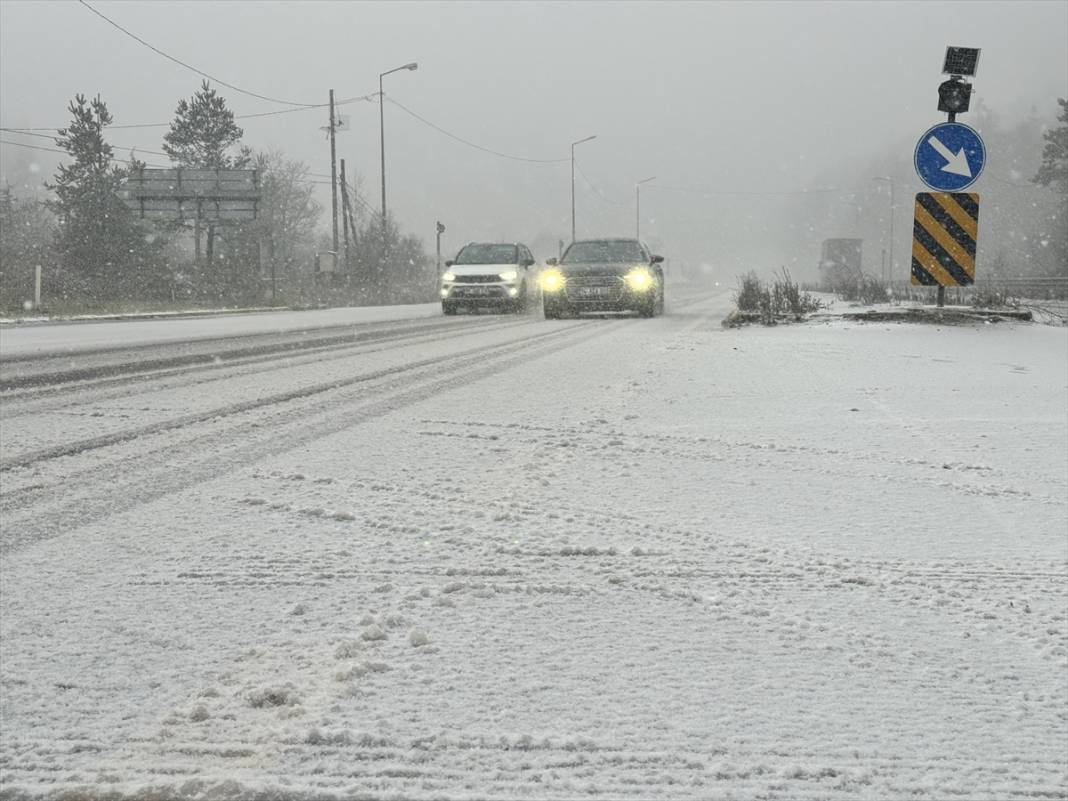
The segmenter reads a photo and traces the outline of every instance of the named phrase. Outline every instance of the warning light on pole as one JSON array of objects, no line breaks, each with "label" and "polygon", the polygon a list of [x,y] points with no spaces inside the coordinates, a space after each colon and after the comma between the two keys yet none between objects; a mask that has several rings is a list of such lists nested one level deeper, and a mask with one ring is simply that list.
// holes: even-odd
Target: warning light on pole
[{"label": "warning light on pole", "polygon": [[939,99],[938,110],[952,114],[957,114],[965,112],[969,109],[972,85],[954,77],[941,84],[938,88]]}]

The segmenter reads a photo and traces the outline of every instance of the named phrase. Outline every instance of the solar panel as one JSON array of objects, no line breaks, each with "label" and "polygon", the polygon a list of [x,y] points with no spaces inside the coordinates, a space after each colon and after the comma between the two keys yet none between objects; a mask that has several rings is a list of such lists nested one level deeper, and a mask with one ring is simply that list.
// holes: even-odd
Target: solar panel
[{"label": "solar panel", "polygon": [[976,74],[977,63],[980,52],[979,48],[954,47],[949,46],[946,51],[943,73],[960,76],[972,76]]}]

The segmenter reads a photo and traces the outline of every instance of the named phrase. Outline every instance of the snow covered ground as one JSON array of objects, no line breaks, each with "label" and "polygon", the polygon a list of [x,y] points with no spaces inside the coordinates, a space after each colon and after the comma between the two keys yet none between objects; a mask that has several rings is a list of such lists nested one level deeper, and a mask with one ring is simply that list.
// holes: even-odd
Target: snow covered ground
[{"label": "snow covered ground", "polygon": [[179,342],[228,336],[245,336],[270,332],[295,332],[333,326],[367,324],[441,315],[440,303],[429,304],[325,309],[306,311],[269,311],[235,314],[203,315],[193,318],[163,317],[117,321],[109,318],[91,322],[44,324],[32,322],[19,325],[11,324],[0,327],[0,358],[4,358],[60,351],[77,351],[137,344]]},{"label": "snow covered ground", "polygon": [[[949,327],[841,322],[724,330],[728,293],[682,299],[658,320],[460,319],[453,328],[274,358],[220,360],[210,366],[7,391],[3,398],[0,462],[0,797],[142,798],[679,799],[1068,799],[1068,331],[1018,323]],[[19,352],[38,348],[28,327]]]}]

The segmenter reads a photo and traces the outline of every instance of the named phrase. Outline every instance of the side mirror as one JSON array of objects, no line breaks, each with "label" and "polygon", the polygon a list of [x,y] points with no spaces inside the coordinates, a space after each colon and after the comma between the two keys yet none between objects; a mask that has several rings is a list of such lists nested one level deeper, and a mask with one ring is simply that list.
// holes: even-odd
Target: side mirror
[{"label": "side mirror", "polygon": [[555,266],[559,263],[558,262],[557,258],[553,257],[550,258],[546,260],[546,264],[549,266]]},{"label": "side mirror", "polygon": [[653,255],[651,258],[651,263],[654,264],[661,263],[664,261],[664,257],[660,255]]},{"label": "side mirror", "polygon": [[452,260],[446,260],[445,263],[445,268],[449,268],[453,266],[455,262]]},{"label": "side mirror", "polygon": [[526,268],[531,266],[535,264],[535,260],[528,258],[522,260],[522,266]]}]

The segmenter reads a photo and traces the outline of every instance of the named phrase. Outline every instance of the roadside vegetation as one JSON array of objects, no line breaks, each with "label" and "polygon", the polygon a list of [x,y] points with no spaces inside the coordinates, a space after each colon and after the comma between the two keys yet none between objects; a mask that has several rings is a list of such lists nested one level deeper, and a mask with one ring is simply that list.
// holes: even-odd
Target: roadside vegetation
[{"label": "roadside vegetation", "polygon": [[873,276],[860,272],[846,272],[838,276],[834,284],[830,289],[840,299],[844,301],[870,305],[887,302],[891,297],[888,285],[883,281]]},{"label": "roadside vegetation", "polygon": [[765,282],[752,273],[740,277],[735,299],[737,309],[723,323],[728,326],[735,326],[758,321],[764,325],[773,325],[784,322],[802,321],[805,316],[821,309],[824,305],[820,299],[800,288],[784,266],[773,281]]},{"label": "roadside vegetation", "polygon": [[[278,150],[255,150],[243,143],[243,133],[225,99],[205,81],[190,98],[180,100],[160,146],[173,167],[191,170],[256,169],[260,193],[255,220],[144,219],[121,198],[129,178],[147,165],[132,154],[125,160],[109,141],[114,116],[103,98],[78,95],[68,105],[70,124],[54,133],[55,146],[67,154],[42,196],[19,196],[9,187],[0,188],[0,314],[112,314],[139,308],[143,310],[265,306],[305,307],[426,302],[436,298],[436,269],[421,240],[403,232],[391,217],[385,218],[358,198],[359,177],[351,174],[343,187],[346,243],[332,272],[317,272],[316,254],[332,250],[332,237],[324,229],[324,210],[313,195],[318,179],[303,162],[291,160]],[[41,308],[33,308],[39,272]]]}]

